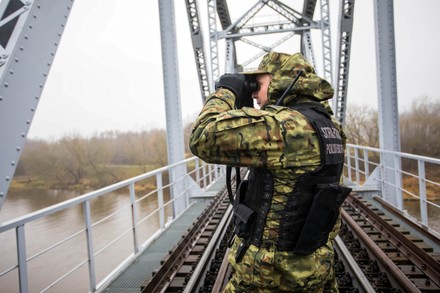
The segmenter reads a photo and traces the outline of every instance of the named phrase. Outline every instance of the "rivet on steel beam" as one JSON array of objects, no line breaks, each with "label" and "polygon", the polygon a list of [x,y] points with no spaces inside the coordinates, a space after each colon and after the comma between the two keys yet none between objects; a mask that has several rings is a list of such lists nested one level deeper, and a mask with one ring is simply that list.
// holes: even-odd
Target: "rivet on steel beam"
[{"label": "rivet on steel beam", "polygon": [[20,151],[21,149],[18,145],[16,148],[16,151]]},{"label": "rivet on steel beam", "polygon": [[22,52],[24,50],[23,46],[20,46],[19,48]]},{"label": "rivet on steel beam", "polygon": [[0,95],[0,101],[4,100],[3,99],[2,95],[1,97]]},{"label": "rivet on steel beam", "polygon": [[11,75],[15,73],[13,72],[15,71],[11,70],[9,72]]},{"label": "rivet on steel beam", "polygon": [[30,125],[29,124],[31,123],[30,120],[26,120],[26,124]]},{"label": "rivet on steel beam", "polygon": [[10,177],[8,176],[6,176],[5,180],[8,181],[10,180]]},{"label": "rivet on steel beam", "polygon": [[28,36],[26,35],[23,37],[26,39],[28,39]]},{"label": "rivet on steel beam", "polygon": [[17,58],[14,59],[15,62],[19,62],[19,59]]},{"label": "rivet on steel beam", "polygon": [[4,192],[0,192],[0,197],[4,197]]},{"label": "rivet on steel beam", "polygon": [[33,107],[30,109],[32,113],[33,111],[34,113],[35,109]]},{"label": "rivet on steel beam", "polygon": [[23,133],[21,135],[23,138],[27,136],[25,135],[27,134]]},{"label": "rivet on steel beam", "polygon": [[13,166],[15,166],[16,162],[14,161],[12,161],[11,164]]},{"label": "rivet on steel beam", "polygon": [[31,25],[29,25],[29,28],[32,29],[34,27]]},{"label": "rivet on steel beam", "polygon": [[4,83],[4,87],[8,87],[8,83]]}]

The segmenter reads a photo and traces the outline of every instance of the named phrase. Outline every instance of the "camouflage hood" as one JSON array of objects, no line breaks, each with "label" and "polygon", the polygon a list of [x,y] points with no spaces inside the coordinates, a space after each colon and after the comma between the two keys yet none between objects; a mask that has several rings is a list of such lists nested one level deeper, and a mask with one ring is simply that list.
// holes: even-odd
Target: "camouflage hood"
[{"label": "camouflage hood", "polygon": [[316,74],[311,64],[306,60],[302,54],[298,53],[292,55],[283,53],[269,52],[263,58],[257,70],[248,74],[258,74],[269,73],[273,75],[268,91],[269,100],[268,104],[275,104],[289,86],[298,73],[298,69],[304,71],[293,87],[283,100],[283,105],[292,104],[300,98],[307,97],[318,102],[322,102],[331,99],[334,93],[332,86],[327,81]]}]

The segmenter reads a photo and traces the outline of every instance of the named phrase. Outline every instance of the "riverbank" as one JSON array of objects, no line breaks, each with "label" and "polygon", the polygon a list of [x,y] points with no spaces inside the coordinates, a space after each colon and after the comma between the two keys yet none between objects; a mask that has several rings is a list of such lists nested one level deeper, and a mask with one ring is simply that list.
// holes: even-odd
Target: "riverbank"
[{"label": "riverbank", "polygon": [[[30,175],[14,176],[12,183],[11,181],[10,189],[21,190],[37,189],[40,190],[56,190],[75,191],[79,193],[83,193],[87,191],[94,190],[128,179],[161,167],[157,165],[150,165],[143,167],[132,165],[113,165],[111,166],[105,166],[105,169],[109,171],[86,174],[79,180],[77,182],[71,181],[65,181],[58,178],[49,178],[44,176],[34,176]],[[141,183],[136,185],[137,190],[146,190],[154,188],[155,186],[154,178],[151,178]]]}]

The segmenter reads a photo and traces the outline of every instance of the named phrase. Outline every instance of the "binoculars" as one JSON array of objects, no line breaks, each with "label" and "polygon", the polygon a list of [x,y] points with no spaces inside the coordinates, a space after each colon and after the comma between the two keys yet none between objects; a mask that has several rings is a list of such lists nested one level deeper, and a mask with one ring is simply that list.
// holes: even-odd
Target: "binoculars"
[{"label": "binoculars", "polygon": [[245,77],[245,82],[244,82],[242,95],[236,99],[236,106],[239,110],[240,109],[244,107],[253,107],[254,103],[253,105],[252,93],[258,90],[258,84],[256,80],[256,75],[252,74],[250,75],[244,75]]},{"label": "binoculars", "polygon": [[237,96],[235,102],[235,106],[239,109],[245,107],[253,107],[252,93],[260,89],[256,80],[256,74],[250,74],[249,75],[243,74],[236,74],[226,74],[221,77],[215,84],[215,88],[222,87],[228,88],[234,92]]}]

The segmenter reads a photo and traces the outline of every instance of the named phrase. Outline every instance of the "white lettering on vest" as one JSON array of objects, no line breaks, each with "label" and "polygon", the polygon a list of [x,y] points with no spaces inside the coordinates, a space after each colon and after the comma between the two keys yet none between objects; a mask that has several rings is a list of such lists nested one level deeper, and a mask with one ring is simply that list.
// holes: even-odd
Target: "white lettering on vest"
[{"label": "white lettering on vest", "polygon": [[321,127],[321,130],[325,138],[341,139],[340,133],[339,132],[336,128],[330,127]]},{"label": "white lettering on vest", "polygon": [[326,151],[327,154],[343,154],[344,152],[343,145],[341,144],[327,144]]}]

